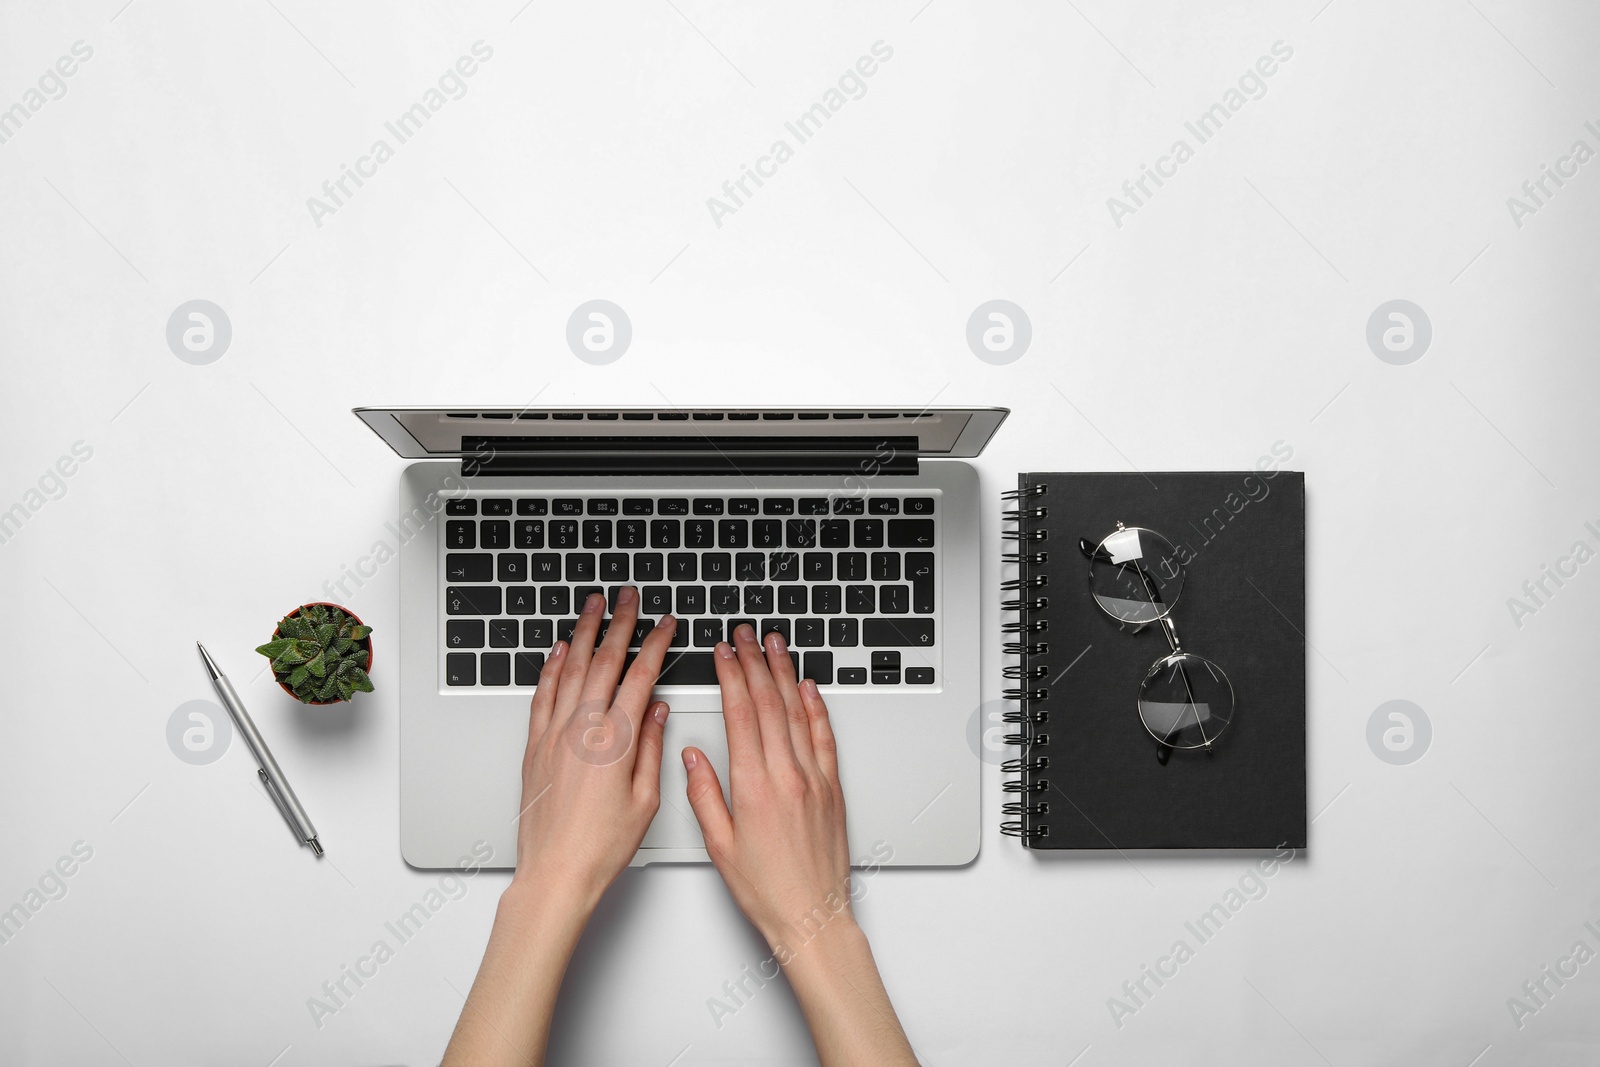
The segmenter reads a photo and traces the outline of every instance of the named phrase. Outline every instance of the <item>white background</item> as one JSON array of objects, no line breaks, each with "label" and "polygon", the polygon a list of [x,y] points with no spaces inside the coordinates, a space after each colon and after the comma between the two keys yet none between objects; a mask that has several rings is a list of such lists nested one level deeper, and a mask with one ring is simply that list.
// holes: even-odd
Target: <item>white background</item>
[{"label": "white background", "polygon": [[[0,42],[0,108],[14,104],[79,39],[94,55],[0,150],[1,509],[23,502],[29,517],[1,548],[0,909],[19,902],[78,840],[94,854],[0,951],[0,1060],[10,1063],[424,1064],[438,1059],[472,978],[505,874],[483,874],[318,1029],[306,1003],[439,879],[404,866],[397,850],[396,567],[344,599],[377,627],[376,694],[335,712],[300,709],[278,693],[251,653],[275,621],[387,536],[401,464],[348,410],[383,403],[1007,404],[1015,413],[983,460],[987,588],[999,582],[998,497],[1020,470],[1245,469],[1283,441],[1307,476],[1311,843],[1119,1029],[1107,1005],[1246,872],[1255,855],[1030,855],[998,835],[999,775],[986,766],[984,851],[968,869],[882,872],[858,908],[910,1037],[928,1064],[1588,1064],[1600,1059],[1600,962],[1590,962],[1519,1029],[1506,1002],[1600,923],[1592,669],[1600,564],[1589,563],[1517,626],[1506,602],[1600,525],[1594,411],[1600,161],[1590,162],[1519,228],[1505,201],[1600,123],[1600,12],[1576,0],[1286,3],[732,5],[703,2],[394,4],[99,2],[6,4]],[[706,1001],[765,953],[708,867],[627,872],[580,945],[558,1008],[553,1063],[806,1063],[814,1059],[792,996],[774,984],[718,1029]],[[192,644],[199,637],[232,673],[328,842],[327,863],[295,849],[238,741],[209,767],[175,759],[164,732],[175,707],[211,695]],[[1281,39],[1294,55],[1154,197],[1117,227],[1105,202]],[[705,204],[880,39],[894,58],[720,228]],[[306,204],[479,39],[494,57],[336,213],[315,224]],[[593,297],[625,307],[635,339],[619,362],[592,367],[566,350],[566,317]],[[1026,308],[1035,338],[1020,361],[991,367],[967,349],[966,317],[992,297]],[[164,340],[168,315],[195,297],[226,309],[232,346],[208,367],[181,363]],[[1399,297],[1425,308],[1435,337],[1410,366],[1380,362],[1364,340],[1372,310]],[[1434,726],[1425,758],[1393,767],[1368,748],[1367,718],[1388,699],[1415,701]],[[26,494],[80,440],[94,453],[49,499]],[[982,665],[986,695],[1001,688],[993,595]]]}]

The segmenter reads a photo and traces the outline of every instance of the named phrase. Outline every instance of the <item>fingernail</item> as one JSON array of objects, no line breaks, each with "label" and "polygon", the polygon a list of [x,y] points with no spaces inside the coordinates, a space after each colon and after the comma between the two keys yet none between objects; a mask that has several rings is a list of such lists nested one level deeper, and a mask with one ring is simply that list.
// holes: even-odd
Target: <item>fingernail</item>
[{"label": "fingernail", "polygon": [[598,593],[592,593],[586,598],[583,609],[583,613],[591,613],[602,609],[604,605],[604,597]]},{"label": "fingernail", "polygon": [[715,647],[716,654],[721,658],[726,659],[731,659],[735,658],[735,653],[731,645],[726,642],[719,642]]},{"label": "fingernail", "polygon": [[782,653],[785,649],[785,643],[781,634],[777,632],[773,632],[768,635],[767,642],[770,649],[776,653]]},{"label": "fingernail", "polygon": [[801,681],[801,689],[812,696],[819,696],[817,684],[814,679],[807,678]]},{"label": "fingernail", "polygon": [[653,717],[655,722],[659,725],[664,725],[667,718],[669,709],[667,704],[663,703],[658,703],[653,710]]},{"label": "fingernail", "polygon": [[660,618],[656,624],[656,628],[664,628],[675,624],[677,620],[672,614],[668,613]]},{"label": "fingernail", "polygon": [[749,624],[745,623],[738,626],[735,631],[735,637],[737,640],[750,641],[755,641],[755,633],[753,627]]},{"label": "fingernail", "polygon": [[685,768],[691,771],[697,766],[698,758],[695,752],[689,748],[682,751],[682,758]]},{"label": "fingernail", "polygon": [[553,660],[562,656],[567,651],[568,645],[566,641],[557,641],[550,655],[550,659]]},{"label": "fingernail", "polygon": [[622,587],[618,593],[617,598],[618,605],[630,604],[634,602],[637,597],[637,591],[635,587],[631,585],[627,585]]}]

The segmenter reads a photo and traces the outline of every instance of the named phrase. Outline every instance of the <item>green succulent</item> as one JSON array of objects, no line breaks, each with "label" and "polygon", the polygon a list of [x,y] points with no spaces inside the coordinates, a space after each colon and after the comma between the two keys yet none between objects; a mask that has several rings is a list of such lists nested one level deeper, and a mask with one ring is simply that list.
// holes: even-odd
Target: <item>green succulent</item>
[{"label": "green succulent", "polygon": [[269,658],[276,679],[303,703],[350,700],[356,692],[372,692],[374,688],[366,670],[370,662],[370,651],[367,639],[373,630],[337,608],[314,604],[304,606],[279,621],[273,640],[256,648],[257,652]]}]

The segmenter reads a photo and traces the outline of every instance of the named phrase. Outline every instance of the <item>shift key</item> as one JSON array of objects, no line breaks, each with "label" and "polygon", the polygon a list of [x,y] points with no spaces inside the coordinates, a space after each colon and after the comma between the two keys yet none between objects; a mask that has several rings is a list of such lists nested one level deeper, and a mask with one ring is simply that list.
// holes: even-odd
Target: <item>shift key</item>
[{"label": "shift key", "polygon": [[896,618],[868,618],[862,620],[862,645],[866,647],[920,647],[931,646],[934,641],[934,619],[900,617]]}]

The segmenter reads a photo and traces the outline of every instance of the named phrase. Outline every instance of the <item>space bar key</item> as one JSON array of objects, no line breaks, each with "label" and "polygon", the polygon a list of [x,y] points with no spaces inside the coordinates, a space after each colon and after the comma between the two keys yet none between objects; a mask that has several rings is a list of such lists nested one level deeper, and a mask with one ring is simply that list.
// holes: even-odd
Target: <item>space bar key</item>
[{"label": "space bar key", "polygon": [[869,618],[862,620],[862,645],[868,647],[914,647],[931,646],[934,641],[934,620],[926,618],[904,618]]},{"label": "space bar key", "polygon": [[710,652],[669,652],[665,659],[656,685],[714,685],[718,682],[713,656]]}]

